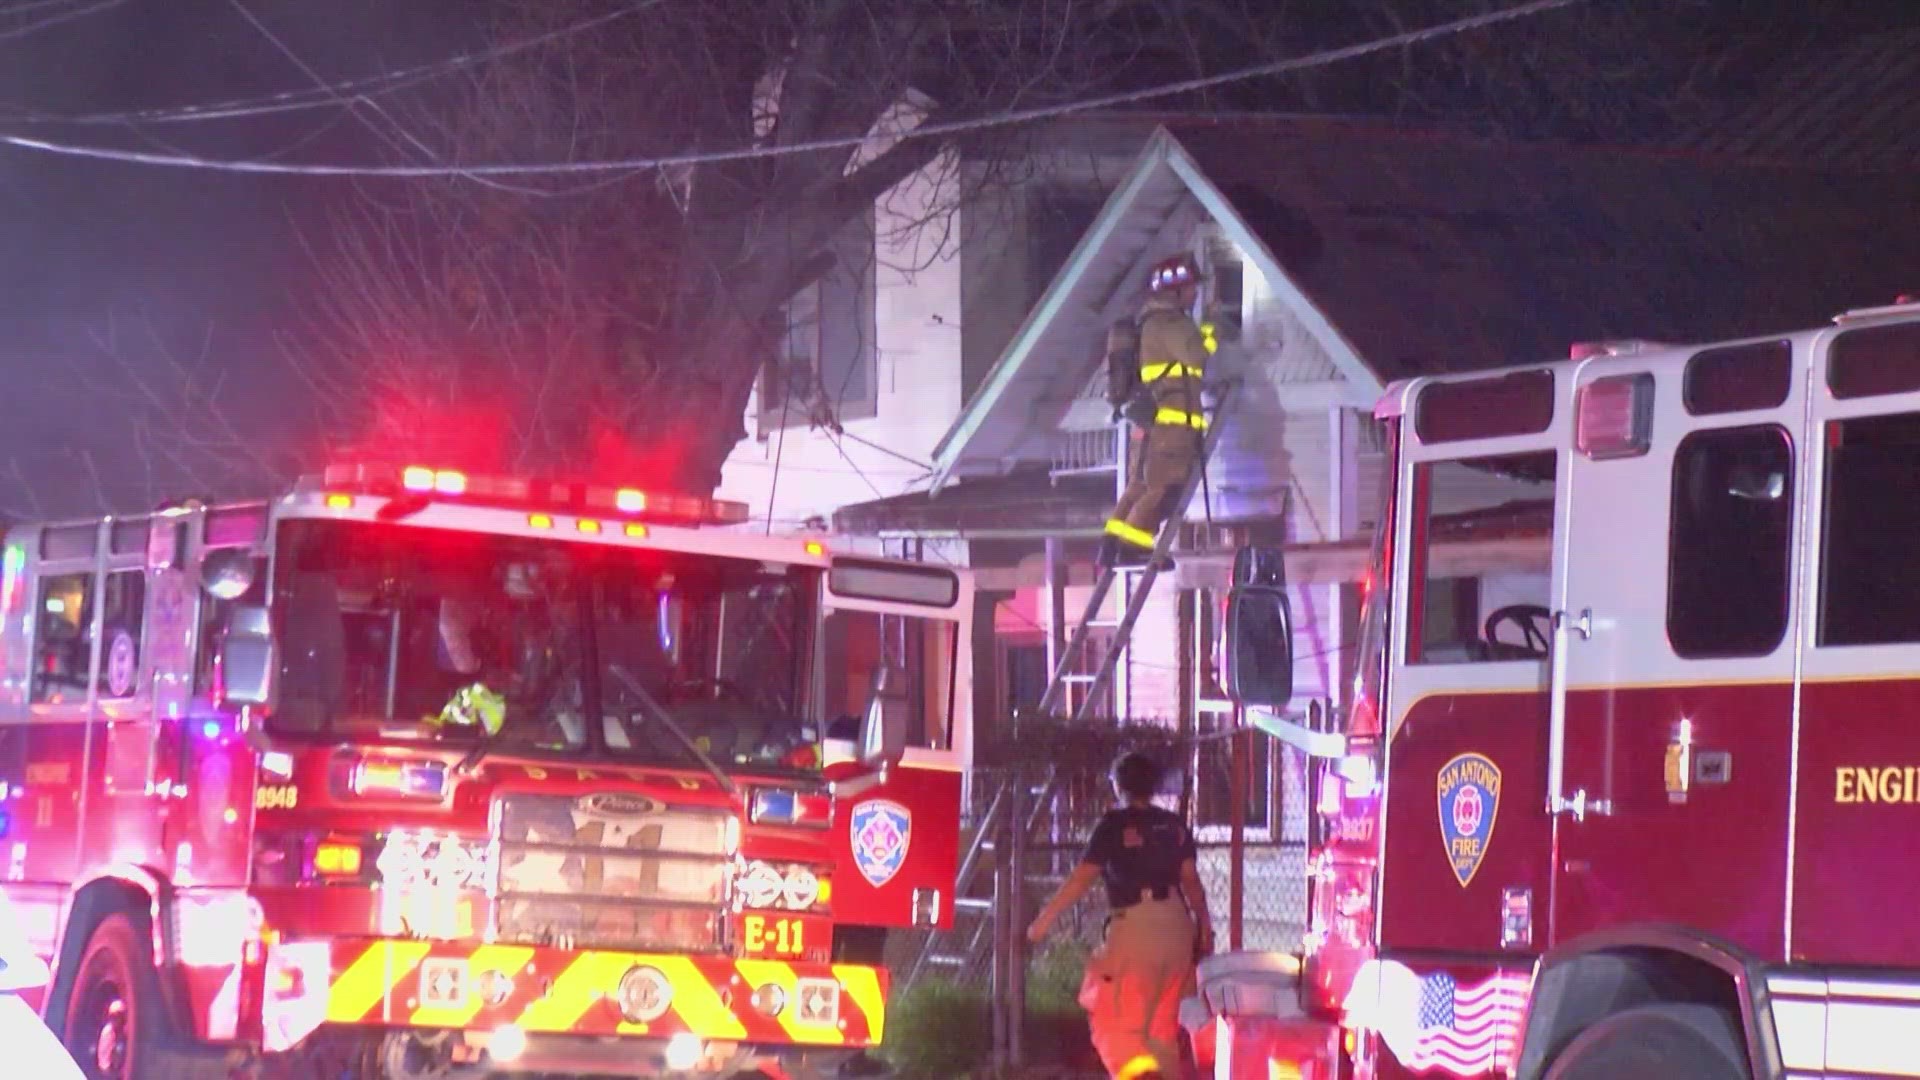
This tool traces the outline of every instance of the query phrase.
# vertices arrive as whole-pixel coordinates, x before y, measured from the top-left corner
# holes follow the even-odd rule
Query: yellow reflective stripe
[[[799,1019],[797,978],[790,964],[781,961],[740,959],[735,962],[735,967],[753,991],[770,984],[780,986],[785,993],[788,1004],[777,1016],[777,1020],[789,1038],[795,1043],[818,1044],[843,1044],[846,1038],[837,1027],[826,1027],[801,1023]]]
[[[1143,364],[1140,369],[1142,382],[1153,382],[1165,378],[1176,378],[1183,377],[1202,378],[1204,374],[1203,368],[1178,362]]]
[[[660,956],[646,960],[667,974],[674,988],[672,1008],[681,1018],[689,1031],[704,1038],[736,1041],[746,1038],[747,1030],[698,966],[686,957]]]
[[[1109,519],[1105,525],[1105,532],[1108,534],[1140,547],[1151,549],[1156,546],[1156,539],[1153,534],[1118,519]]]
[[[831,969],[847,994],[866,1016],[870,1042],[878,1046],[882,1041],[885,1023],[885,999],[877,972],[871,967],[848,965],[836,965]]]
[[[1114,1075],[1114,1080],[1132,1080],[1145,1074],[1159,1072],[1159,1065],[1155,1058],[1150,1055],[1142,1054],[1130,1059],[1117,1070]]]
[[[1208,428],[1210,421],[1204,414],[1190,412],[1176,408],[1162,407],[1156,411],[1154,422],[1160,424],[1189,427],[1198,430],[1204,430]]]
[[[327,1020],[331,1022],[358,1023],[368,1020],[367,1013],[377,1003],[383,1004],[382,1014],[377,1019],[382,1022],[389,1022],[390,993],[394,983],[417,967],[431,949],[430,943],[411,941],[382,941],[368,948],[335,979],[328,995]]]
[[[466,972],[466,1002],[459,1008],[421,1007],[414,1010],[409,1023],[415,1026],[464,1027],[471,1023],[483,1004],[479,983],[481,976],[488,971],[500,972],[510,977],[518,977],[536,951],[531,947],[504,945],[487,945],[479,948],[468,958]]]
[[[1217,352],[1218,345],[1214,323],[1201,323],[1199,328],[1202,336],[1203,346],[1210,356]]]
[[[526,1032],[570,1032],[590,1008],[605,997],[611,996],[621,976],[641,958],[625,954],[589,952],[582,954],[561,971],[544,996],[528,1005],[515,1023]]]

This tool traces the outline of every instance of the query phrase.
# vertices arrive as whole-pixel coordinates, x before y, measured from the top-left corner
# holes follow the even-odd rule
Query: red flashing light
[[[1653,379],[1650,374],[1638,373],[1598,379],[1580,388],[1576,406],[1576,447],[1591,459],[1630,457],[1646,453],[1650,446],[1653,415]]]
[[[587,514],[599,517],[639,517],[658,525],[741,524],[748,520],[749,510],[745,503],[667,494],[634,488],[468,474],[462,471],[412,465],[396,470],[391,466],[361,464],[330,467],[317,484],[329,493],[391,494],[396,488],[411,493],[456,497],[469,505],[516,506],[535,514]],[[530,520],[534,527],[547,528],[551,525]]]

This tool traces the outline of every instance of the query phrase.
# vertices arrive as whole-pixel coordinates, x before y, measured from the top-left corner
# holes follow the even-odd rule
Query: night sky
[[[315,442],[314,422],[274,335],[300,332],[297,298],[312,270],[295,228],[324,228],[328,206],[353,197],[353,183],[342,179],[245,176],[60,158],[0,145],[0,420],[0,517],[140,510],[197,484],[232,487],[207,462],[275,447],[281,468]],[[311,79],[225,0],[0,0],[0,127],[64,141],[239,157],[276,153],[307,160],[382,162],[387,147],[345,109],[320,109],[243,123],[148,125],[45,125],[26,122],[34,114],[82,115],[196,104],[255,93],[310,89]],[[490,0],[246,0],[249,10],[318,73],[331,81],[356,79],[461,54],[481,41],[474,19]],[[1798,22],[1776,35],[1782,43],[1840,25],[1825,16],[1845,9],[1851,35],[1876,21],[1917,21],[1912,0],[1777,4],[1773,0],[1712,0],[1743,17],[1770,5]],[[175,370],[156,355],[196,364],[205,351],[203,377],[220,381],[223,426],[200,423],[179,398]],[[1685,41],[1625,36],[1627,49],[1712,51],[1719,28],[1696,12]],[[150,452],[161,417],[190,420],[196,445],[174,462]],[[1765,86],[1775,67],[1765,59],[1712,71],[1718,86]],[[1324,84],[1319,99],[1297,98],[1291,106],[1360,111]],[[107,356],[92,340],[113,325],[118,331],[118,356]],[[22,35],[29,24],[98,6],[101,10]],[[1411,58],[1401,55],[1379,70],[1402,71]],[[1670,5],[1617,0],[1662,14]]]

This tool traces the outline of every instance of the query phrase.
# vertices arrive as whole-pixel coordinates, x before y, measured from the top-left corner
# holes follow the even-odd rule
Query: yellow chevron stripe
[[[620,953],[586,952],[574,959],[553,982],[546,995],[529,1005],[518,1018],[517,1025],[527,1032],[571,1032],[590,1007],[617,988],[619,978],[637,959]]]
[[[696,965],[686,957],[660,956],[633,959],[655,966],[667,975],[674,989],[672,1008],[681,1018],[690,1032],[707,1039],[740,1040],[747,1036],[746,1028]]]
[[[483,973],[494,970],[517,978],[536,951],[530,947],[503,945],[487,945],[479,948],[468,958],[466,980],[468,991],[466,1004],[459,1008],[422,1007],[414,1010],[410,1019],[411,1025],[462,1028],[470,1024],[484,1003],[479,995],[479,979]]]
[[[370,946],[334,980],[328,996],[327,1017],[328,1022],[359,1023],[376,1003],[383,1005],[379,1021],[391,1022],[392,1004],[390,993],[395,983],[418,966],[431,949],[430,943],[413,941],[381,941]]]
[[[866,1016],[871,1044],[879,1045],[882,1041],[885,1024],[885,996],[881,987],[878,973],[874,968],[857,965],[834,965],[831,971],[841,984],[846,994]]]
[[[836,1027],[825,1027],[798,1022],[798,1007],[797,977],[790,964],[774,960],[742,960],[735,961],[736,968],[752,989],[757,990],[764,985],[777,984],[784,990],[789,1004],[776,1018],[785,1032],[795,1043],[810,1044],[839,1044],[845,1041],[844,1034]]]

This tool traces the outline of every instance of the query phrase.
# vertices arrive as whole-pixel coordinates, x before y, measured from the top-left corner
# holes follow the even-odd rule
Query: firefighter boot
[[[1163,556],[1154,561],[1150,550],[1120,541],[1117,537],[1108,536],[1103,538],[1098,557],[1098,566],[1108,569],[1134,569],[1147,567],[1150,561],[1157,571],[1163,573],[1171,571],[1175,565],[1171,557]]]

